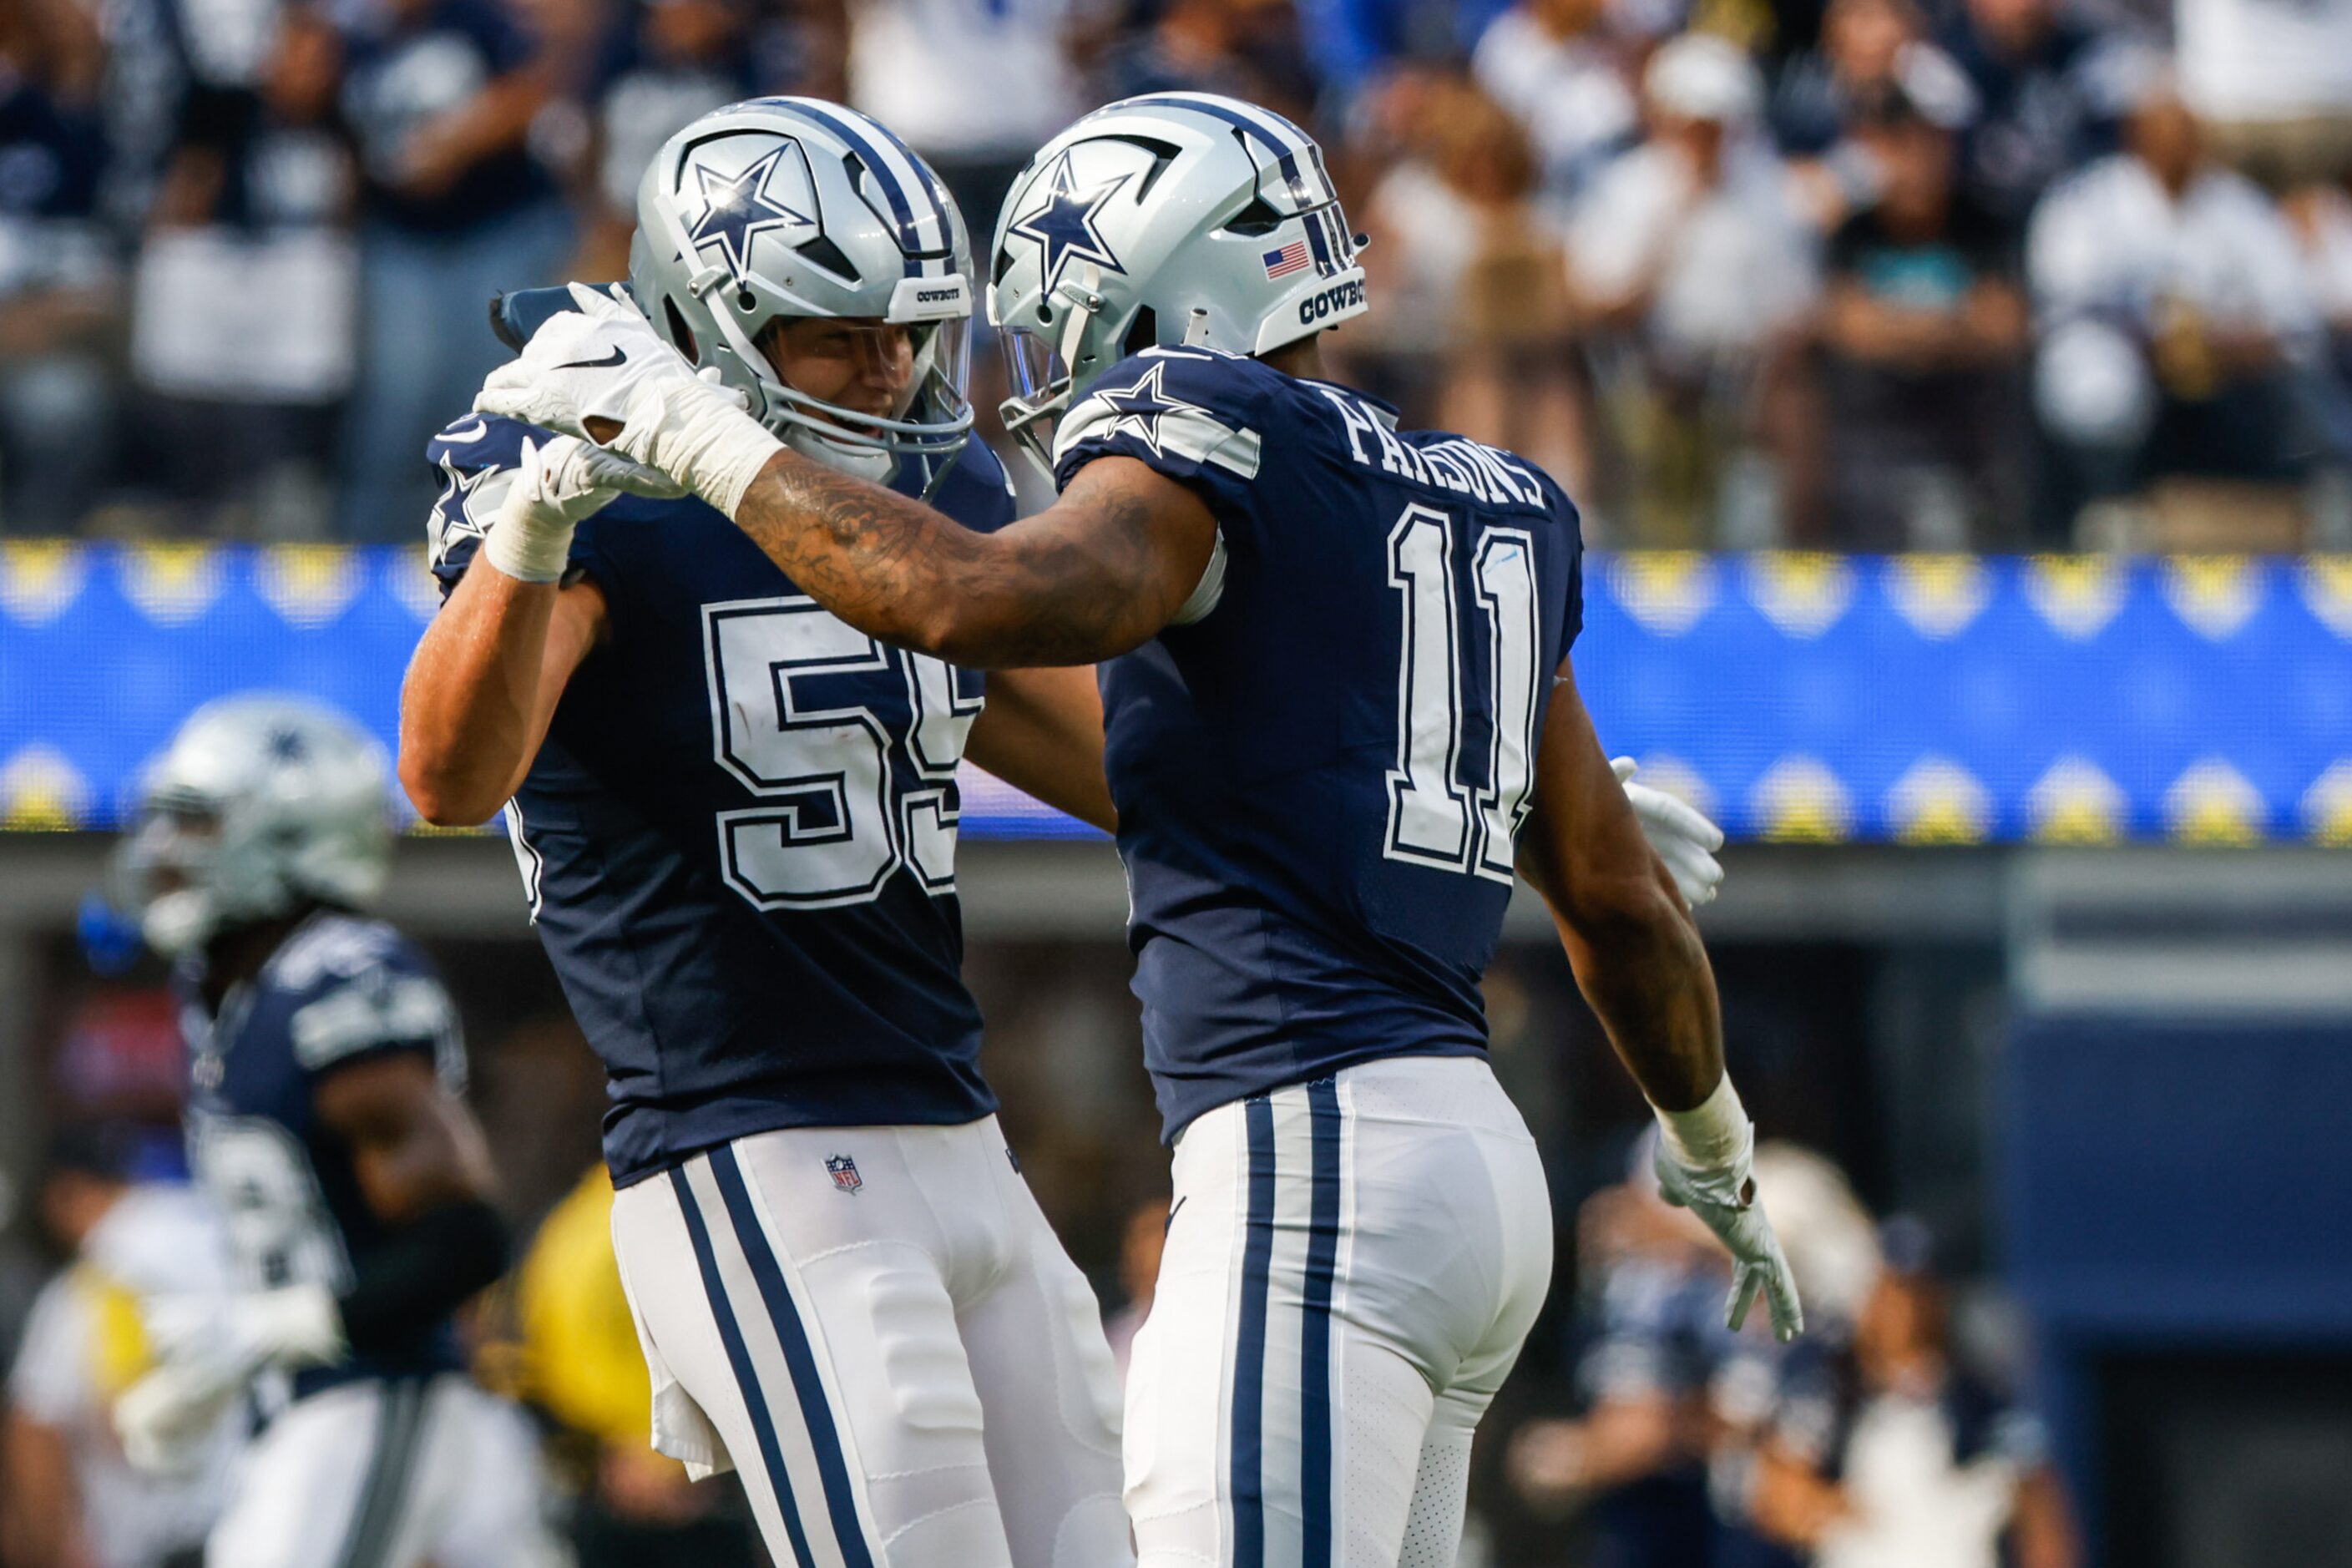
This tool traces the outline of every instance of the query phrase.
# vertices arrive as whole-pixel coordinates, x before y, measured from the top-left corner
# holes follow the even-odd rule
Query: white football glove
[[[185,1469],[199,1459],[207,1436],[253,1378],[265,1368],[324,1364],[341,1359],[347,1347],[334,1297],[320,1285],[302,1285],[246,1294],[157,1298],[142,1310],[142,1323],[158,1364],[116,1399],[112,1419],[129,1461],[142,1471],[167,1473]]]
[[[1736,1265],[1725,1317],[1728,1328],[1740,1330],[1759,1290],[1767,1298],[1775,1337],[1785,1344],[1803,1331],[1801,1305],[1793,1275],[1756,1192],[1752,1171],[1754,1131],[1727,1075],[1706,1101],[1688,1112],[1657,1111],[1662,1131],[1654,1163],[1662,1199],[1675,1206],[1686,1208],[1713,1232],[1730,1254]]]
[[[494,568],[527,583],[558,583],[568,566],[570,546],[576,525],[624,493],[671,499],[685,493],[683,487],[668,476],[567,434],[541,442],[526,439],[515,478],[484,541],[483,554]]]
[[[1696,908],[1714,900],[1726,873],[1713,853],[1726,841],[1722,830],[1701,812],[1673,795],[1633,782],[1639,764],[1630,757],[1612,758],[1611,765],[1648,841],[1667,868],[1686,903]]]
[[[574,436],[667,475],[730,517],[743,491],[782,444],[743,411],[744,398],[718,384],[716,369],[699,373],[625,300],[576,282],[569,287],[579,310],[556,313],[540,327],[520,356],[490,373],[475,401],[477,411],[505,416]],[[598,441],[588,426],[591,420],[614,422],[621,427],[609,440]]]

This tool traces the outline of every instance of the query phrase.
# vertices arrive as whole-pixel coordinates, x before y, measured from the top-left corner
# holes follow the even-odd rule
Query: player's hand
[[[523,582],[559,583],[569,563],[570,547],[575,525],[625,493],[671,499],[685,493],[683,487],[665,474],[574,437],[559,435],[541,441],[525,439],[515,477],[485,538],[483,554],[495,568]]]
[[[1661,1140],[1654,1165],[1664,1201],[1688,1210],[1712,1231],[1733,1258],[1735,1269],[1725,1318],[1728,1328],[1739,1331],[1759,1290],[1766,1297],[1775,1336],[1785,1344],[1803,1332],[1801,1306],[1793,1275],[1757,1194],[1752,1173],[1753,1134],[1751,1126],[1732,1160],[1705,1172],[1685,1165]]]
[[[1633,782],[1639,764],[1629,756],[1612,759],[1612,769],[1646,837],[1669,871],[1686,903],[1695,907],[1713,900],[1726,874],[1714,854],[1726,841],[1722,830],[1700,811],[1674,795]]]
[[[116,1400],[112,1416],[127,1458],[142,1469],[167,1473],[191,1463],[215,1426],[253,1377],[265,1367],[320,1365],[340,1359],[347,1347],[334,1299],[322,1287],[305,1285],[245,1294],[163,1297],[147,1303],[142,1321],[157,1365]]]
[[[569,288],[578,310],[553,313],[533,335],[520,356],[490,372],[476,399],[475,408],[593,441],[591,420],[625,427],[631,405],[641,393],[669,384],[697,381],[696,371],[672,346],[661,339],[634,306],[602,290],[574,282]]]
[[[743,411],[742,396],[719,384],[715,369],[698,373],[624,300],[575,282],[570,287],[579,310],[556,313],[537,331],[520,356],[491,373],[475,400],[478,411],[508,416],[576,437],[669,476],[730,515],[742,491],[782,444]]]

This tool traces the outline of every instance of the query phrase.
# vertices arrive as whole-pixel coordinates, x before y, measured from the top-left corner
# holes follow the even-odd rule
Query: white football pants
[[[568,1561],[545,1527],[538,1441],[522,1412],[455,1373],[357,1381],[329,1387],[278,1413],[240,1457],[226,1509],[206,1542],[207,1568],[549,1568]]]
[[[1553,1248],[1545,1175],[1530,1134],[1483,1058],[1398,1058],[1218,1108],[1189,1124],[1174,1148],[1171,1224],[1150,1317],[1134,1340],[1126,1404],[1126,1495],[1142,1568],[1452,1568],[1461,1536],[1473,1432],[1514,1363],[1547,1291]]]
[[[1134,1560],[1118,1494],[1118,1389],[1095,1295],[1054,1236],[1016,1168],[994,1117],[959,1126],[785,1130],[738,1140],[618,1193],[613,1218],[616,1252],[656,1390],[655,1446],[696,1471],[738,1468],[778,1568],[1121,1568]]]

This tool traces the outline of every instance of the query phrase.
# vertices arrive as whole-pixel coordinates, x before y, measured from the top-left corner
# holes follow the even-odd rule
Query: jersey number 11
[[[1399,679],[1397,761],[1388,774],[1390,804],[1384,853],[1389,858],[1512,884],[1516,836],[1529,809],[1540,680],[1541,637],[1532,537],[1523,529],[1487,526],[1455,548],[1458,530],[1448,513],[1416,502],[1407,507],[1389,535],[1389,584],[1402,597],[1402,634]],[[1466,574],[1470,602],[1485,621],[1486,658],[1478,660],[1465,646],[1455,574]],[[1490,737],[1479,782],[1464,776],[1466,721],[1475,715]]]

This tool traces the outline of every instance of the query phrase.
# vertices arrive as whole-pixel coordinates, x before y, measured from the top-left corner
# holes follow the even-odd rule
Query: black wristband
[[[353,1285],[337,1301],[346,1336],[354,1356],[383,1354],[413,1348],[432,1333],[451,1312],[505,1272],[509,1258],[509,1228],[503,1217],[487,1201],[467,1200],[430,1209],[355,1261]]]

